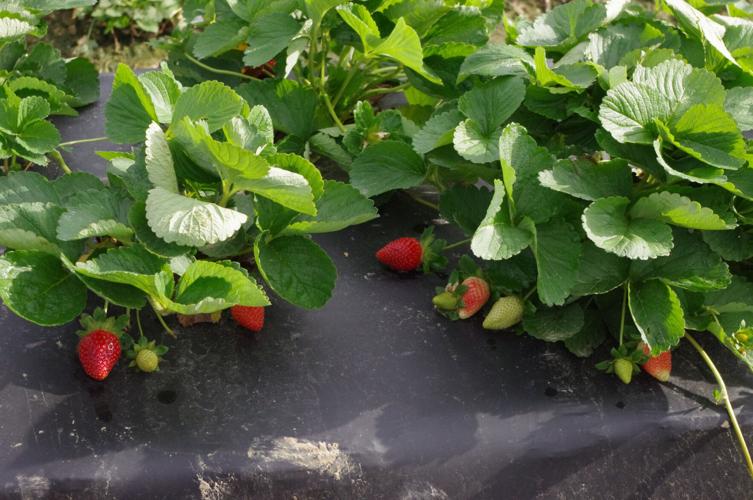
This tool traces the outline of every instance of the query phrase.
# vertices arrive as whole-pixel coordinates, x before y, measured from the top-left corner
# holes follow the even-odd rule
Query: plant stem
[[[627,299],[628,297],[628,290],[627,286],[623,285],[623,297],[621,309],[621,315],[619,335],[619,345],[621,346],[623,345],[624,333]]]
[[[336,94],[332,102],[334,107],[338,104],[343,96],[346,89],[349,84],[355,76],[359,69],[358,64],[353,64],[351,68],[347,74]]]
[[[434,210],[439,211],[439,207],[438,205],[427,200],[419,196],[409,192],[406,193],[415,201]]]
[[[394,73],[399,74],[400,68],[400,66],[388,66],[386,67],[382,67],[371,70],[371,73],[377,75]]]
[[[64,142],[59,144],[59,147],[66,147],[75,145],[80,144],[98,142],[104,141],[108,140],[108,137],[104,136],[103,137],[99,137],[82,139]]]
[[[753,478],[753,460],[749,451],[732,406],[728,393],[726,385],[721,375],[712,360],[703,348],[693,337],[689,332],[686,332],[686,337],[699,354],[713,374],[719,387],[720,392],[725,404],[728,415],[744,457],[751,478]]]
[[[397,93],[404,89],[408,88],[410,85],[410,83],[406,82],[393,87],[382,87],[371,89],[363,93],[363,97],[366,97],[376,95]]]
[[[109,307],[109,300],[105,300],[104,303],[103,308],[104,312],[107,316],[108,313]]]
[[[161,314],[157,310],[152,303],[152,307],[159,321],[167,333],[174,338],[177,339],[177,335],[175,333],[167,324]]]
[[[333,119],[340,132],[345,133],[346,129],[345,127],[337,115],[335,111],[332,103],[327,93],[325,91],[322,95],[326,106],[329,113]]]
[[[446,246],[444,248],[445,251],[448,250],[459,247],[468,243],[472,241],[471,237],[466,239],[462,240]]]
[[[215,68],[204,63],[187,53],[186,52],[185,57],[196,65],[208,71],[218,74],[241,78],[249,80],[260,80],[250,75],[239,72],[217,68]]]
[[[58,163],[58,164],[65,174],[72,174],[72,171],[63,158],[59,151],[55,150],[49,153]]]
[[[536,291],[537,290],[537,286],[535,286],[528,292],[527,292],[523,299],[524,302],[527,302],[530,298]]]
[[[139,331],[140,337],[144,337],[144,335],[141,321],[140,316],[140,309],[136,309],[136,318],[137,326]]]

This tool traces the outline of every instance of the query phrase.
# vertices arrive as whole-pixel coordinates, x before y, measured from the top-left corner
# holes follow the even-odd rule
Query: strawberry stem
[[[156,309],[152,304],[152,306],[156,316],[166,332],[167,333],[174,338],[177,339],[177,336],[173,330],[168,326],[163,317]]]
[[[249,80],[259,80],[259,79],[249,75],[242,73],[234,71],[221,69],[210,66],[204,63],[187,53],[184,53],[185,57],[194,64],[198,66],[207,71],[215,73]]]
[[[534,286],[530,291],[526,293],[526,294],[523,298],[523,302],[527,302],[530,298],[536,291],[537,290],[537,286]]]
[[[66,147],[75,145],[80,144],[98,142],[100,142],[108,140],[108,137],[104,136],[100,137],[81,139],[75,140],[59,143],[58,147]]]
[[[144,335],[140,317],[140,309],[136,309],[136,321],[140,336],[140,337],[144,337]]]
[[[62,155],[57,150],[53,150],[48,154],[56,160],[59,166],[65,174],[72,174],[72,171],[65,161]]]
[[[621,309],[621,315],[619,335],[619,346],[623,345],[624,334],[625,324],[626,310],[628,294],[628,288],[623,285],[623,297]]]
[[[471,238],[468,238],[445,246],[443,250],[449,250],[466,244],[470,242],[471,242]]]
[[[686,337],[697,351],[715,377],[731,423],[740,446],[751,478],[753,478],[753,460],[749,451],[730,400],[726,385],[721,375],[713,362],[701,345],[697,342],[689,332],[686,332]]]
[[[415,201],[418,203],[428,207],[434,210],[439,211],[439,207],[438,205],[427,200],[419,196],[409,192],[407,194]]]

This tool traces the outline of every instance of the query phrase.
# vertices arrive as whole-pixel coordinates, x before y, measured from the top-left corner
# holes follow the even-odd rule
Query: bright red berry
[[[78,345],[78,356],[85,372],[92,378],[100,381],[106,378],[119,359],[121,354],[121,346],[118,336],[111,332],[104,330],[94,330],[82,337]]]
[[[641,365],[642,369],[650,375],[662,382],[669,381],[672,365],[671,351],[666,351],[656,356],[652,357],[645,363]],[[645,343],[641,343],[642,350],[645,355],[650,355],[650,349]]]
[[[392,241],[376,252],[376,256],[379,262],[392,269],[399,272],[408,272],[416,270],[422,264],[423,253],[423,249],[421,244],[418,239],[409,237],[404,237]]]
[[[265,307],[239,306],[235,306],[231,308],[231,316],[239,325],[253,332],[258,332],[262,330],[264,323]]]
[[[461,319],[466,319],[472,316],[482,308],[490,298],[490,288],[487,282],[483,279],[479,277],[469,277],[462,282],[461,286],[465,288],[461,299],[462,305],[458,310],[458,317]]]

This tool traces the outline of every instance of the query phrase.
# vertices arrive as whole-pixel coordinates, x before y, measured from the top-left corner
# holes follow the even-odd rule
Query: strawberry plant
[[[714,374],[752,477],[753,464],[719,372],[695,336],[705,331],[753,370],[748,325],[753,319],[750,261],[753,255],[749,214],[753,205],[753,144],[742,132],[752,131],[753,75],[753,20],[743,7],[677,0],[663,0],[655,13],[627,2],[578,0],[555,8],[532,22],[506,19],[506,43],[489,44],[467,55],[451,76],[457,94],[440,99],[423,123],[408,109],[401,112],[417,119],[400,133],[364,142],[356,154],[348,166],[352,185],[368,196],[430,183],[438,193],[438,202],[417,198],[464,231],[473,257],[465,256],[433,301],[438,311],[452,319],[466,318],[457,294],[471,278],[489,283],[492,301],[483,325],[489,329],[514,328],[544,342],[560,342],[575,355],[584,357],[611,348],[611,356],[597,366],[628,384],[641,369],[665,382],[670,374],[672,349],[685,340],[696,349]],[[388,121],[365,104],[355,108],[356,124]]]
[[[357,116],[358,101],[374,101],[384,94],[404,90],[416,114],[420,114],[437,100],[424,92],[430,91],[452,97],[456,87],[453,72],[466,56],[485,43],[501,19],[504,2],[497,0],[445,0],[434,2],[397,1],[381,2],[347,2],[343,0],[276,0],[268,2],[215,0],[185,11],[186,18],[194,21],[191,28],[175,35],[170,46],[170,66],[181,81],[193,83],[216,77],[236,88],[250,103],[264,105],[269,111],[276,128],[288,136],[288,146],[302,152],[306,144],[316,154],[332,158],[346,167],[352,154],[334,141],[346,136],[345,143],[360,150],[363,144],[405,134],[404,127],[411,127],[397,112],[385,114],[377,119],[367,113]]]
[[[51,181],[34,172],[13,172],[0,179],[0,244],[9,249],[0,258],[0,297],[15,314],[41,325],[66,324],[83,312],[90,292],[113,304],[137,311],[149,304],[168,332],[173,333],[162,316],[210,314],[237,306],[259,308],[270,304],[268,297],[248,268],[254,266],[260,279],[280,297],[303,308],[321,308],[330,297],[336,280],[335,266],[309,235],[330,232],[377,217],[373,202],[345,183],[323,179],[318,169],[304,157],[282,152],[274,142],[273,122],[263,106],[249,106],[233,89],[212,80],[185,89],[166,68],[137,76],[124,65],[115,74],[112,96],[106,106],[106,130],[113,143],[135,143],[131,153],[100,153],[110,161],[107,185],[90,174],[72,173]],[[142,371],[156,371],[155,356],[139,352],[149,348],[157,356],[163,354],[143,342],[136,345],[133,358]]]
[[[76,108],[95,102],[99,97],[99,83],[97,71],[89,61],[83,58],[63,59],[58,50],[45,42],[28,43],[34,37],[41,37],[47,32],[43,17],[54,10],[94,4],[93,0],[36,0],[21,2],[4,2],[0,10],[0,77],[2,85],[0,92],[0,157],[3,161],[3,171],[18,170],[23,162],[41,165],[47,165],[49,155],[57,158],[64,169],[68,167],[60,159],[58,148],[68,145],[60,143],[60,135],[55,126],[46,119],[51,115],[77,115]]]

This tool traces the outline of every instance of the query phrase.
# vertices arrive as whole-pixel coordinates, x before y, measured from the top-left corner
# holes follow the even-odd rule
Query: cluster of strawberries
[[[77,333],[80,337],[77,349],[78,358],[86,374],[97,381],[105,380],[121,357],[125,345],[130,346],[125,355],[131,360],[130,366],[147,373],[158,371],[161,358],[167,351],[167,347],[148,340],[142,335],[137,342],[133,342],[126,333],[129,321],[128,316],[110,317],[101,309],[96,309],[92,315],[84,314],[81,320],[83,329]],[[237,324],[250,331],[255,332],[261,331],[264,325],[264,307],[233,306],[230,314]]]
[[[450,283],[444,291],[433,298],[434,306],[444,314],[457,319],[467,319],[481,310],[490,299],[491,289],[488,282],[480,276],[471,276],[459,283]],[[397,272],[412,272],[421,267],[425,252],[423,245],[418,239],[410,237],[402,237],[388,243],[376,252],[376,257],[380,263]],[[525,302],[520,296],[512,295],[499,298],[490,309],[483,322],[483,328],[491,330],[504,330],[519,324],[524,316]],[[671,351],[665,352],[653,357],[648,356],[650,351],[646,344],[639,344],[635,357],[641,360],[640,366],[645,372],[665,383],[670,377],[672,362]],[[610,366],[612,371],[626,384],[630,383],[633,373],[638,370],[636,361],[628,357],[615,360]]]

